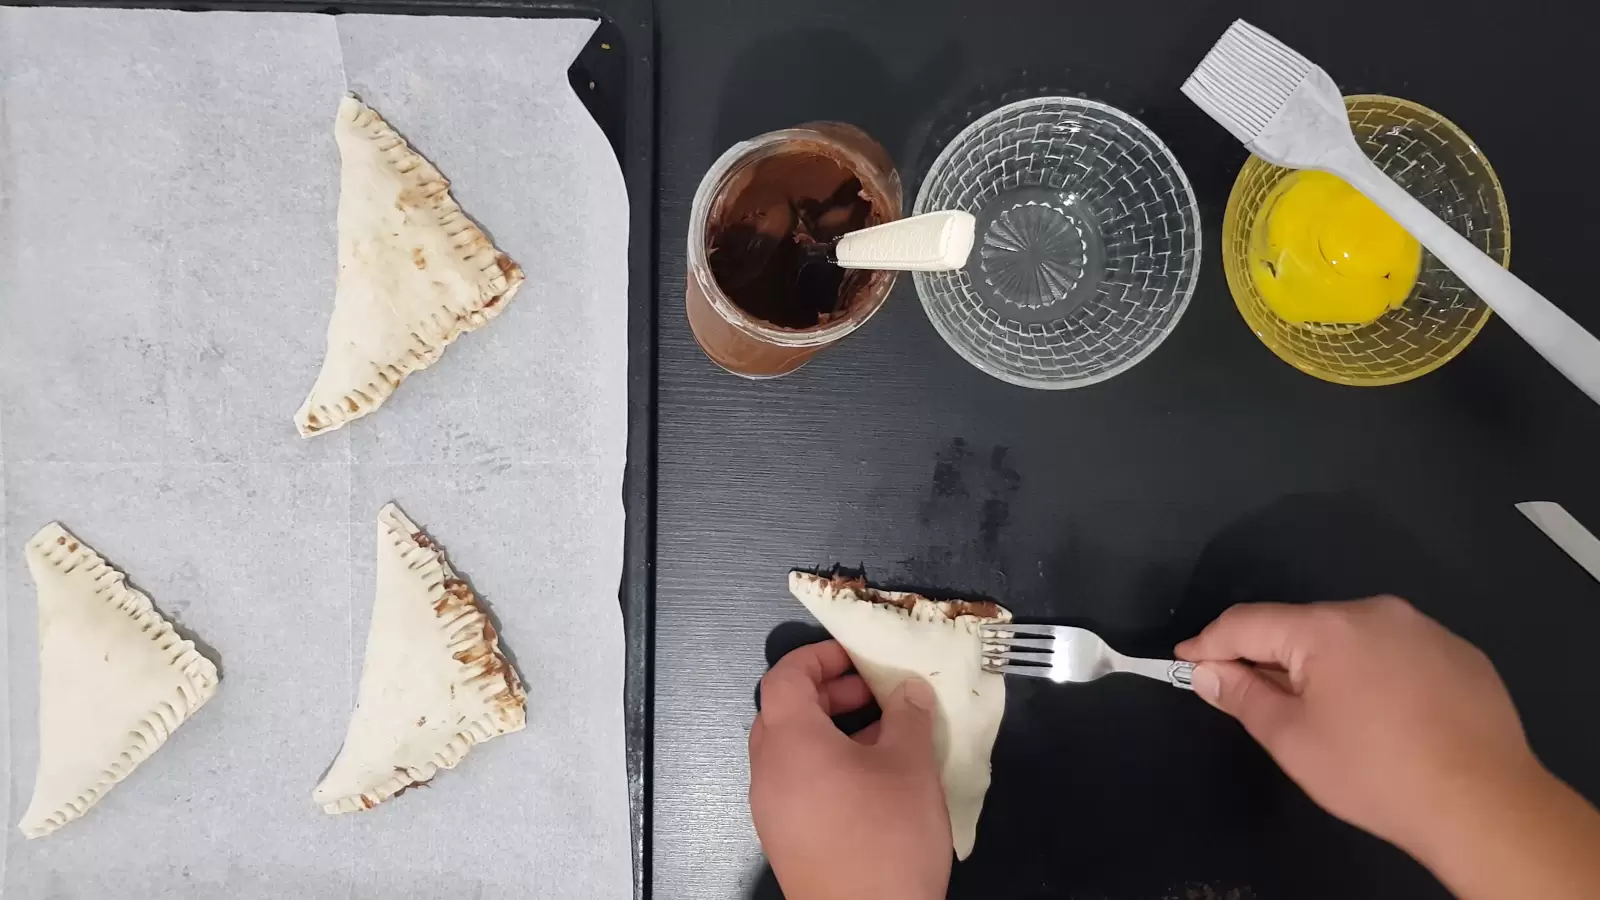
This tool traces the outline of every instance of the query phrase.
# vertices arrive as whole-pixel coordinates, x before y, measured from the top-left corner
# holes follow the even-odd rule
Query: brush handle
[[[1341,177],[1383,209],[1462,280],[1541,355],[1594,401],[1600,404],[1600,340],[1436,216],[1380,170],[1357,148],[1325,156],[1317,167]]]
[[[948,210],[923,214],[856,231],[840,237],[834,249],[835,262],[843,268],[909,271],[936,271],[958,269],[965,265],[975,240],[975,219],[969,212]]]

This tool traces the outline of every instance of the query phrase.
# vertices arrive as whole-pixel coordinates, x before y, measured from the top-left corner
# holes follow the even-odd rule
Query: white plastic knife
[[[1600,541],[1558,503],[1546,501],[1530,501],[1516,504],[1516,508],[1593,577],[1600,582]]]
[[[968,212],[957,210],[942,210],[910,217],[848,233],[839,238],[834,248],[834,262],[842,268],[908,271],[945,271],[964,268],[975,242],[975,217]]]

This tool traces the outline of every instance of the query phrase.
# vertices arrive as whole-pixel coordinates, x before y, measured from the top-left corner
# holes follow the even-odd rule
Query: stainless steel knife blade
[[[1593,577],[1600,582],[1600,541],[1558,503],[1546,501],[1530,501],[1516,504],[1516,508]]]

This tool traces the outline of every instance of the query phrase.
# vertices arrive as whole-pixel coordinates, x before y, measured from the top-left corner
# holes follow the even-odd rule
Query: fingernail
[[[919,709],[929,711],[934,708],[935,700],[933,689],[927,682],[919,678],[913,677],[903,682],[902,687],[906,702]]]
[[[1194,690],[1209,702],[1215,704],[1220,699],[1221,687],[1220,679],[1212,667],[1201,663],[1194,670],[1191,676],[1191,685]]]

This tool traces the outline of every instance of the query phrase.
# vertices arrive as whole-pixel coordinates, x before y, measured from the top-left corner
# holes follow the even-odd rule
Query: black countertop
[[[652,881],[655,898],[738,898],[771,891],[746,809],[745,735],[774,627],[806,617],[783,587],[791,566],[864,565],[874,581],[1000,599],[1020,616],[1090,623],[1129,650],[1162,653],[1233,600],[1334,598],[1395,590],[1484,647],[1503,671],[1544,761],[1591,798],[1600,798],[1600,686],[1589,660],[1600,625],[1600,587],[1511,508],[1516,500],[1554,499],[1600,530],[1600,412],[1497,320],[1444,369],[1402,386],[1364,390],[1324,384],[1281,363],[1247,330],[1229,298],[1217,249],[1223,203],[1246,152],[1176,90],[1231,18],[1244,16],[1324,65],[1347,91],[1401,94],[1444,113],[1480,142],[1509,195],[1515,271],[1598,332],[1600,303],[1592,286],[1600,193],[1576,117],[1591,109],[1592,29],[1535,4],[1393,0],[1306,7],[1264,3],[813,0],[807,4],[674,0],[659,9],[659,346]],[[877,137],[899,161],[909,204],[935,151],[964,122],[1007,98],[1042,92],[1081,93],[1134,111],[1172,147],[1195,187],[1203,216],[1203,274],[1178,331],[1145,362],[1109,382],[1059,394],[1009,387],[960,361],[928,324],[908,278],[864,330],[792,376],[761,384],[723,374],[698,351],[683,316],[684,244],[690,199],[704,170],[733,141],[814,118],[851,121]],[[975,855],[955,869],[954,895],[998,897],[1364,897],[1444,896],[1426,873],[1393,850],[1320,814],[1228,720],[1191,697],[1153,683],[1117,679],[1082,688],[1013,684]]]

